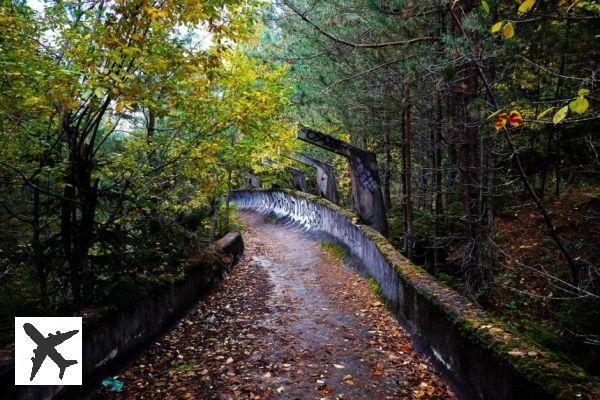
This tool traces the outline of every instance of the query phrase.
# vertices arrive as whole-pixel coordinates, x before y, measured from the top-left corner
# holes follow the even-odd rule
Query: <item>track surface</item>
[[[146,350],[116,377],[125,383],[122,392],[111,392],[101,389],[92,397],[120,399],[443,399],[457,398],[443,378],[436,373],[429,359],[415,351],[408,335],[377,298],[367,279],[362,277],[318,241],[297,230],[264,220],[261,216],[250,213],[240,213],[247,226],[244,232],[246,251],[241,262],[225,280],[173,329]]]

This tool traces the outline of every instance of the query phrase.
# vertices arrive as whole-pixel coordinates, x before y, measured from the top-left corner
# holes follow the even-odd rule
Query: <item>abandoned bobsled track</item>
[[[578,381],[576,369],[529,345],[504,330],[502,325],[455,292],[436,283],[423,271],[404,258],[375,230],[357,223],[356,217],[329,202],[314,196],[288,191],[251,190],[235,192],[232,199],[244,224],[245,253],[239,265],[169,333],[153,344],[117,375],[126,384],[122,392],[97,391],[95,398],[234,399],[238,398],[261,399],[360,399],[415,398],[448,399],[471,396],[490,399],[593,398],[598,389],[595,383]],[[342,259],[336,246],[321,245],[323,237],[344,246],[353,258]],[[414,338],[424,347],[424,352],[415,351]],[[268,215],[283,220],[285,224],[274,221]]]

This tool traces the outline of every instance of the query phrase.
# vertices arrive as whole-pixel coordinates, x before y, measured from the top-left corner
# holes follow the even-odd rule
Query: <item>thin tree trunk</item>
[[[210,203],[211,205],[211,219],[209,237],[209,242],[212,242],[211,243],[215,240],[217,224],[218,219],[219,199],[217,198],[213,198]]]
[[[385,125],[383,129],[384,133],[383,143],[384,157],[382,179],[382,188],[384,205],[387,211],[391,208],[390,182],[391,174],[391,166],[392,162],[391,155],[391,147],[390,128]]]
[[[402,201],[403,215],[403,222],[404,250],[408,258],[412,258],[413,254],[413,231],[412,208],[412,162],[411,155],[412,137],[411,120],[410,87],[406,85],[404,91],[404,99],[406,104],[403,110],[402,139],[402,177],[403,197]]]
[[[40,191],[36,188],[32,188],[34,193],[33,204],[33,232],[32,239],[33,261],[40,287],[41,301],[42,309],[47,311],[48,305],[47,274],[44,259],[40,236],[41,234],[41,225],[40,221],[41,215],[41,206]],[[38,186],[39,182],[35,181],[35,185]]]

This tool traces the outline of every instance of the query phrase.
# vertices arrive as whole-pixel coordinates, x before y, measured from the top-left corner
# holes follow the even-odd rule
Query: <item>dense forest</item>
[[[268,29],[263,33],[263,56],[274,62],[290,64],[289,77],[294,86],[292,97],[295,116],[304,125],[316,128],[376,152],[392,240],[409,257],[425,267],[432,275],[456,288],[512,324],[515,330],[529,335],[534,340],[585,364],[597,374],[600,332],[599,267],[600,207],[599,115],[594,103],[598,82],[600,5],[591,1],[417,1],[395,0],[343,1],[284,1],[266,15]],[[346,161],[321,151],[318,156],[335,164],[341,181],[343,203],[350,207]]]
[[[126,1],[62,1],[45,3],[18,1],[2,2],[0,9],[0,104],[1,147],[0,164],[0,272],[3,330],[10,331],[12,315],[40,313],[114,303],[143,291],[146,286],[178,278],[181,262],[229,227],[228,213],[224,211],[226,194],[240,175],[278,147],[285,149],[294,132],[288,102],[289,85],[284,82],[285,67],[271,65],[246,54],[244,48],[258,41],[256,26],[258,3],[243,1]]]
[[[313,178],[315,171],[289,158],[292,151],[299,151],[334,165],[342,207],[352,208],[347,160],[294,140],[298,125],[311,127],[376,154],[391,243],[435,278],[461,292],[530,340],[595,374],[600,374],[600,118],[598,109],[600,6],[597,1],[573,0],[425,0],[215,0],[7,1],[0,5],[0,343],[11,335],[13,315],[63,313],[118,305],[153,286],[179,279],[183,261],[238,224],[228,194],[258,177],[265,188],[292,187],[291,166]]]

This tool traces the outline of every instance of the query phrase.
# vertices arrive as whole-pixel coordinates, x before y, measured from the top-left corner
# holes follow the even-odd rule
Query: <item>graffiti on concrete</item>
[[[357,147],[323,133],[302,126],[297,135],[298,139],[348,158],[349,164],[352,192],[352,201],[355,212],[367,223],[386,236],[388,235],[388,228],[386,212],[384,204],[377,164],[376,155],[372,152]]]

